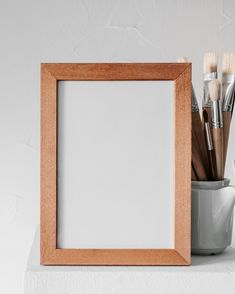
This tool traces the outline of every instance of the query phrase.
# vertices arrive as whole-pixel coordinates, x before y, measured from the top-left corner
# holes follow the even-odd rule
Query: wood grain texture
[[[231,113],[232,112],[225,112],[221,113],[223,114],[223,159],[224,163],[223,167],[225,171],[225,169],[226,161],[228,145],[229,138],[230,126],[232,118]]]
[[[175,63],[108,63],[95,63],[91,64],[87,63],[77,64],[76,63],[70,64],[53,64],[43,64],[53,76],[58,80],[77,80],[79,76],[79,80],[174,80],[188,67],[187,63],[178,64],[177,67]]]
[[[51,265],[55,264],[60,265],[189,265],[188,261],[183,258],[175,249],[56,249],[51,255],[49,260],[43,264]]]
[[[175,81],[175,248],[185,261],[190,265],[191,257],[191,134],[192,126],[191,119],[192,121],[191,112],[192,107],[191,90],[191,66],[188,67]]]
[[[57,81],[42,64],[41,71],[41,201],[40,205],[41,215],[41,262],[43,263],[50,258],[51,254],[56,249],[56,141],[57,135],[56,133],[57,129],[56,124],[57,126]]]
[[[149,265],[190,265],[190,248],[191,238],[190,234],[191,222],[191,64],[186,63],[182,64],[159,64],[42,64],[41,71],[41,181],[41,264],[48,265]],[[58,249],[56,244],[57,226],[56,222],[57,206],[57,156],[57,80],[173,80],[175,85],[175,105],[174,109],[175,125],[175,183],[171,183],[175,186],[175,248],[169,249]]]

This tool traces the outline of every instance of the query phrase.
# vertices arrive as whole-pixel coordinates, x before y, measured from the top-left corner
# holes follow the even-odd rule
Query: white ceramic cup
[[[235,187],[229,186],[230,179],[223,179],[225,180],[212,182],[200,181],[192,181],[192,240],[191,242],[192,254],[203,255],[208,255],[221,253],[231,244],[233,220],[233,209],[235,201]]]

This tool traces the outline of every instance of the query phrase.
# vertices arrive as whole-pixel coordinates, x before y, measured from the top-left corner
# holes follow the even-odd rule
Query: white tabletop
[[[235,293],[235,248],[229,248],[222,255],[204,257],[192,256],[192,266],[160,266],[127,266],[41,266],[39,260],[39,231],[37,229],[29,258],[25,275],[25,294],[54,294],[97,293],[105,294],[110,293],[114,294],[118,293],[133,293],[137,294],[142,293],[162,293],[166,294],[171,293],[175,293],[192,294],[197,293],[204,294]]]

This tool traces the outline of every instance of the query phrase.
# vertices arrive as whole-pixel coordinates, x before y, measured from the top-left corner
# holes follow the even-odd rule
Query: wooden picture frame
[[[41,264],[46,265],[190,265],[191,239],[190,231],[191,227],[191,63],[149,63],[79,64],[52,64],[41,64]],[[174,249],[78,249],[61,249],[57,247],[57,132],[57,93],[58,81],[134,81],[140,81],[174,81],[174,116],[175,132],[174,136],[175,154],[174,172],[175,184],[175,220]]]

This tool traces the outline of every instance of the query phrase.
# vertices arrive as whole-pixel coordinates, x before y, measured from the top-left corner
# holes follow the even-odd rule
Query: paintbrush
[[[222,109],[220,97],[221,97],[221,84],[219,80],[216,79],[209,81],[208,88],[211,101],[211,116],[212,134],[212,138],[215,155],[216,176],[216,180],[220,180],[223,179],[224,170],[223,151],[223,128]]]
[[[218,75],[217,71],[218,59],[218,54],[215,52],[208,52],[204,54],[203,68],[204,74],[203,91],[203,95],[202,108],[207,111],[209,121],[211,121],[211,102],[209,94],[208,86],[209,82],[213,79],[217,79]]]
[[[213,180],[216,178],[216,174],[215,157],[213,145],[211,131],[210,124],[208,119],[208,115],[206,110],[203,110],[204,125],[204,129],[205,137],[207,145],[209,165],[211,173],[211,176]]]
[[[194,167],[195,172],[199,180],[207,180],[211,178],[210,170],[209,167],[209,163],[207,155],[207,151],[205,139],[203,132],[203,127],[200,115],[199,108],[193,85],[192,86],[191,98],[192,100],[192,163]],[[189,62],[188,61],[186,57],[178,58],[178,62],[183,63]]]
[[[226,159],[228,142],[229,138],[229,133],[232,116],[233,109],[234,105],[234,99],[235,77],[235,53],[225,53],[223,57],[222,78],[222,97],[223,105],[222,109],[223,119],[223,138],[224,160],[224,169],[225,167]]]
[[[192,164],[194,168],[195,173],[199,181],[207,181],[208,179],[208,178],[205,167],[203,163],[202,158],[200,151],[198,142],[194,132],[192,132]]]

